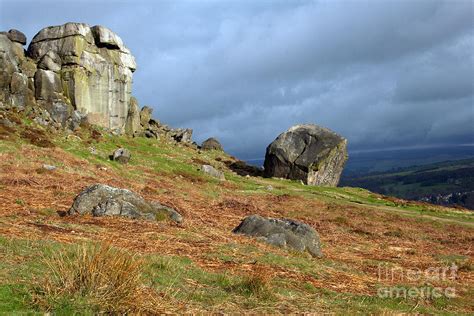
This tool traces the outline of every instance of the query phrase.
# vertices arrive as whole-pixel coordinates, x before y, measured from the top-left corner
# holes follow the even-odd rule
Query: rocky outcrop
[[[313,228],[306,224],[294,220],[286,219],[281,219],[265,218],[258,215],[252,215],[245,218],[233,231],[234,233],[246,235],[259,238],[263,241],[272,245],[283,248],[288,248],[302,252],[306,251],[315,257],[322,257],[321,245],[319,235]]]
[[[34,77],[37,68],[35,62],[25,56],[23,45],[26,39],[23,33],[15,30],[11,30],[7,32],[0,33],[0,108],[9,108],[11,107],[23,109],[28,104],[33,105],[35,102],[35,90]]]
[[[132,81],[132,74],[136,67],[134,58],[118,36],[110,30],[101,26],[92,27],[82,23],[68,23],[63,25],[44,28],[33,38],[28,48],[28,54],[38,65],[38,70],[35,77],[36,98],[45,108],[49,109],[59,103],[66,104],[62,107],[68,107],[70,112],[74,110],[87,114],[90,123],[113,129],[123,129],[129,113]]]
[[[82,191],[74,200],[73,204],[67,213],[70,215],[77,214],[91,214],[94,216],[122,216],[134,219],[160,220],[169,219],[179,223],[183,221],[182,216],[172,208],[162,205],[157,202],[150,202],[146,201],[140,196],[128,190],[124,189],[116,188],[102,184],[95,184]]]
[[[307,124],[309,125],[296,125],[280,135],[267,147],[264,165],[264,175],[267,177],[274,177],[298,180],[302,180],[305,184],[314,185],[337,186],[345,163],[347,159],[347,140],[326,128]]]
[[[206,150],[214,150],[223,151],[223,148],[219,141],[215,138],[211,137],[204,141],[201,145],[201,149]]]
[[[155,138],[164,136],[176,142],[192,144],[192,129],[173,129],[152,118],[152,108],[144,107],[140,110],[137,100],[131,96],[132,82],[132,75],[136,68],[135,59],[117,34],[102,26],[90,26],[83,23],[67,23],[63,25],[47,27],[38,32],[32,40],[25,54],[26,36],[17,30],[0,33],[0,109],[11,108],[22,111],[26,109],[30,118],[40,124],[73,130],[77,129],[82,123],[102,126],[118,134],[124,132],[128,135]]]
[[[89,123],[122,131],[130,111],[130,103],[132,74],[136,67],[134,58],[118,36],[108,29],[101,26],[92,27],[81,23],[68,23],[63,25],[43,28],[32,40],[26,53],[23,47],[27,42],[24,34],[16,30],[0,33],[0,107],[13,107],[21,110],[28,106],[30,113],[38,123],[46,125],[51,124],[57,127],[68,127],[72,129],[78,125],[78,120],[87,116]]]

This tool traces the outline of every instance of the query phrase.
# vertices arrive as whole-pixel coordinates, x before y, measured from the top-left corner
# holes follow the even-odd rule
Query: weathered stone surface
[[[277,247],[286,248],[290,248],[294,250],[302,252],[307,251],[314,257],[322,257],[321,245],[318,233],[310,226],[304,223],[298,221],[287,219],[281,219],[265,218],[258,215],[252,215],[245,218],[233,231],[235,233],[242,234],[254,237],[258,237],[262,240]]]
[[[213,167],[209,165],[202,165],[201,169],[202,171],[203,172],[211,176],[220,180],[225,180],[225,176],[223,172],[218,170]]]
[[[28,73],[23,73],[23,69],[30,70],[28,59],[25,57],[23,47],[20,43],[11,41],[8,35],[12,37],[10,33],[2,33],[0,36],[0,104],[4,107],[13,107],[19,109],[28,104],[32,104],[31,97],[34,101],[34,92],[30,88],[28,80]]]
[[[76,214],[91,214],[94,216],[122,216],[135,219],[159,220],[168,219],[179,223],[183,221],[182,216],[172,208],[162,205],[157,202],[149,202],[145,200],[140,196],[128,190],[117,188],[102,184],[95,184],[85,189],[75,198],[72,206],[68,212],[69,215]]]
[[[28,77],[22,73],[16,72],[12,74],[10,85],[10,90],[12,94],[25,94],[28,88]]]
[[[61,126],[66,126],[66,122],[70,119],[72,114],[74,111],[72,106],[63,102],[59,101],[54,101],[52,104],[48,105],[48,112],[50,113],[50,117],[52,118],[54,122],[58,123]]]
[[[125,128],[125,133],[130,136],[134,136],[135,134],[141,130],[140,121],[140,115],[138,102],[135,97],[131,97],[130,100],[130,105],[126,123]]]
[[[41,69],[54,71],[55,72],[59,72],[61,69],[61,64],[62,62],[60,57],[54,51],[50,50],[44,55],[43,56],[39,62],[37,67]]]
[[[152,117],[152,115],[153,109],[147,106],[144,106],[140,111],[140,123],[143,128],[146,129],[149,127],[149,123]]]
[[[193,130],[188,128],[184,129],[180,128],[176,129],[172,129],[169,133],[172,138],[177,142],[187,143],[191,143],[192,141],[192,136]]]
[[[101,26],[92,27],[82,23],[68,23],[63,25],[45,28],[36,34],[28,48],[28,55],[35,60],[43,70],[59,72],[60,76],[60,84],[64,89],[63,93],[77,111],[88,114],[88,119],[91,123],[112,129],[123,129],[129,112],[132,77],[132,73],[136,68],[135,60],[118,36],[108,29]],[[44,90],[40,83],[35,85],[37,89]]]
[[[215,138],[211,137],[204,141],[201,145],[201,149],[206,150],[217,150],[221,151],[223,150],[222,146],[219,141]]]
[[[345,163],[347,159],[347,140],[326,128],[308,124],[309,125],[296,125],[278,136],[267,148],[264,165],[264,175],[267,177],[274,177],[301,180],[306,184],[313,185],[337,186]]]
[[[27,40],[25,34],[15,29],[10,29],[7,34],[8,37],[11,41],[19,43],[22,45],[25,45]]]
[[[15,54],[13,50],[13,44],[5,34],[0,34],[0,89],[9,89],[11,78],[14,72],[18,72],[19,61]]]
[[[35,75],[35,92],[37,100],[42,100],[52,102],[56,100],[60,99],[63,91],[60,76],[56,73],[52,71],[48,70],[38,69]]]
[[[111,156],[111,159],[120,163],[124,164],[128,163],[131,158],[131,154],[130,151],[124,148],[120,148],[116,150],[115,150]]]

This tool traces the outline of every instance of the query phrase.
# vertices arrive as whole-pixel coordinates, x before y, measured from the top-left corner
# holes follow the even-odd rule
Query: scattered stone
[[[289,219],[281,219],[265,218],[258,215],[252,215],[245,218],[233,231],[235,233],[259,238],[261,240],[272,245],[283,248],[290,248],[300,252],[308,251],[312,256],[320,258],[322,257],[321,245],[319,235],[313,228],[306,224],[301,222]]]
[[[49,171],[53,171],[57,169],[57,167],[53,165],[43,164],[42,168]]]
[[[337,186],[345,163],[347,159],[347,140],[328,129],[314,125],[309,124],[307,125],[297,125],[292,127],[287,131],[281,134],[267,147],[264,165],[264,175],[267,177],[283,178],[303,181],[304,184],[314,185]]]
[[[127,164],[131,158],[131,154],[130,151],[124,148],[120,148],[116,150],[115,150],[111,156],[111,160],[116,161],[123,164]]]
[[[75,214],[91,214],[94,216],[122,216],[134,219],[143,219],[160,221],[168,219],[178,223],[183,222],[183,217],[175,210],[169,207],[163,205],[157,202],[149,202],[145,200],[140,196],[126,189],[117,188],[102,184],[95,184],[85,189],[75,198],[72,206],[67,213],[70,215]]]
[[[223,172],[218,170],[213,167],[209,165],[202,165],[201,170],[205,173],[211,176],[220,180],[225,180],[225,176]]]
[[[269,185],[267,187],[266,185],[266,190],[271,191],[274,189],[273,186]]]
[[[204,141],[201,145],[201,149],[206,150],[214,150],[223,151],[223,149],[220,143],[217,139],[211,137]]]

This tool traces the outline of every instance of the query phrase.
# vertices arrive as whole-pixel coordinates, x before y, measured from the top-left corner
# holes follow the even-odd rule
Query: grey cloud
[[[139,66],[134,78],[134,92],[142,105],[152,105],[159,119],[172,125],[194,128],[198,142],[209,136],[217,136],[230,152],[243,158],[262,157],[267,145],[281,132],[294,124],[314,122],[331,128],[348,138],[351,149],[360,149],[472,142],[474,133],[473,84],[474,20],[472,2],[460,0],[376,1],[170,1],[38,1],[0,0],[0,29],[17,28],[26,32],[30,37],[43,26],[73,21],[106,25],[119,34],[135,55]]]

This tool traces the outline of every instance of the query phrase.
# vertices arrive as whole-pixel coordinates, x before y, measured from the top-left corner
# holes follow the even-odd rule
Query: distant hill
[[[474,210],[474,158],[461,160],[440,162],[424,165],[393,169],[389,171],[377,172],[373,172],[363,175],[358,174],[352,175],[346,174],[341,180],[340,186],[361,187],[382,194],[389,195],[405,199],[418,200],[443,205],[457,205]]]
[[[368,151],[357,151],[349,150],[349,158],[344,171],[344,175],[348,177],[361,176],[373,172],[388,171],[397,168],[401,168],[431,164],[440,162],[474,158],[474,146],[470,145],[458,145],[454,146],[442,146],[426,148],[414,148]]]

